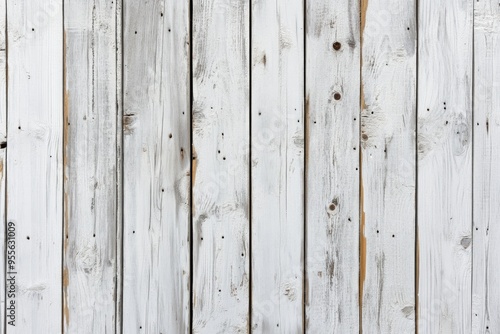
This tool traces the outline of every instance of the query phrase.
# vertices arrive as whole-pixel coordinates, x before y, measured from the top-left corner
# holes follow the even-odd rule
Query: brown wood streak
[[[359,330],[361,334],[363,332],[362,321],[362,314],[364,284],[366,276],[366,249],[365,222],[364,199],[364,194],[362,160],[362,149],[360,144],[359,158],[360,196],[360,234],[359,241],[360,255],[359,253],[360,261],[359,288]],[[361,40],[360,50],[360,115],[366,107],[364,96],[363,82],[362,78],[363,50],[363,37],[366,21],[366,17],[368,5],[368,0],[361,0],[361,8],[360,23],[361,27],[360,34],[360,42]],[[362,118],[360,116],[360,124],[362,123]]]

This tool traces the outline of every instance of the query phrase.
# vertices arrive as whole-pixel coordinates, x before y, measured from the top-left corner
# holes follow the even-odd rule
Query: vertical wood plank
[[[474,120],[473,124],[474,142],[474,180],[474,199],[473,210],[474,218],[473,241],[474,245],[473,258],[472,319],[473,333],[495,333],[500,331],[500,288],[498,284],[500,277],[500,267],[498,263],[498,255],[500,251],[500,228],[498,224],[500,217],[499,203],[500,197],[500,179],[497,174],[500,169],[500,151],[497,147],[500,143],[500,97],[498,93],[500,86],[500,65],[498,61],[500,57],[500,8],[498,1],[486,0],[475,1],[474,32],[474,52],[475,56],[474,65]]]
[[[363,263],[361,279],[362,330],[366,333],[415,333],[415,235],[416,137],[416,1],[386,0],[364,0],[362,8],[362,115],[361,119],[362,195],[362,209],[363,221],[361,233],[364,244]]]
[[[359,287],[358,282],[359,262],[359,160],[360,92],[360,9],[358,1],[343,0],[335,2],[324,0],[307,0],[306,5],[306,137],[306,271],[307,278],[306,305],[306,330],[311,333],[350,333],[359,331]]]
[[[124,138],[124,212],[123,327],[125,331],[156,333],[187,333],[190,329],[190,295],[189,291],[190,263],[189,233],[190,229],[190,139],[189,0],[147,1],[124,0],[123,4],[124,110],[123,124]]]
[[[193,191],[193,328],[195,333],[247,332],[249,327],[249,215],[250,210],[249,199],[249,53],[249,0],[193,0],[193,173],[192,177]]]
[[[469,333],[471,329],[471,255],[472,203],[472,127],[472,29],[473,0],[450,1],[442,0],[420,0],[419,5],[418,99],[418,236],[419,243],[418,330],[427,333]]]
[[[7,301],[16,300],[16,326],[7,325],[7,333],[59,333],[62,329],[62,298],[61,294],[62,280],[63,164],[63,19],[62,2],[58,0],[36,1],[20,0],[7,0],[8,64],[8,132],[7,169],[9,173],[9,181],[7,185],[7,221],[16,224],[16,296]]]
[[[123,175],[123,83],[123,32],[122,28],[123,12],[123,0],[114,0],[116,3],[116,25],[115,29],[116,53],[116,134],[116,167],[117,171],[116,176],[116,190],[117,194],[116,199],[116,257],[116,300],[115,304],[116,310],[116,319],[115,334],[123,334],[123,201],[124,180]]]
[[[6,39],[6,0],[0,2],[0,220],[1,224],[0,233],[0,254],[5,255],[0,257],[0,277],[5,278],[6,243],[5,244],[6,236],[6,206],[6,161],[7,139],[7,99],[6,101],[7,88]],[[5,313],[5,279],[2,279],[0,283],[0,325],[1,323],[0,333],[4,333]]]
[[[114,2],[102,1],[64,0],[65,61],[64,146],[65,153],[64,222],[64,243],[63,302],[64,331],[71,333],[115,332],[116,266],[116,195],[116,138],[116,6]]]
[[[252,181],[252,333],[303,333],[303,276],[304,180],[304,1],[289,1],[261,0],[252,2]]]

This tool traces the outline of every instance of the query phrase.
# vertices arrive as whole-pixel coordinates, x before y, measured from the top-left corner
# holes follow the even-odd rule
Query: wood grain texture
[[[362,329],[364,333],[415,333],[415,327],[415,225],[416,147],[415,143],[416,123],[416,1],[394,1],[370,0],[364,1],[362,47],[362,112],[361,123],[362,195],[363,229],[361,233],[365,242],[365,250],[362,283]]]
[[[306,206],[306,330],[311,333],[353,333],[359,330],[358,282],[359,266],[359,147],[360,105],[360,9],[358,1],[341,0],[334,3],[326,0],[307,0],[306,5]]]
[[[304,10],[303,1],[285,1],[261,0],[252,2],[252,183],[252,333],[303,333],[303,293],[304,191]]]
[[[123,175],[123,37],[123,0],[114,0],[116,3],[116,9],[115,13],[116,17],[115,39],[116,47],[116,116],[116,182],[116,225],[116,292],[115,313],[116,319],[115,334],[120,334],[124,333],[123,328],[123,227],[123,195],[123,184],[124,180]]]
[[[474,142],[474,180],[473,210],[474,218],[473,241],[474,245],[473,258],[472,315],[472,333],[495,333],[500,331],[500,288],[498,284],[500,277],[500,266],[498,262],[498,255],[500,251],[500,228],[498,224],[500,217],[500,208],[498,204],[500,199],[500,179],[497,174],[500,169],[500,151],[498,147],[500,140],[500,97],[497,92],[500,87],[500,65],[498,61],[500,57],[500,8],[498,1],[486,0],[480,0],[474,4],[475,8],[474,27],[474,120],[473,124]]]
[[[64,0],[65,60],[64,148],[65,154],[64,203],[64,252],[63,303],[64,331],[70,333],[115,332],[116,268],[117,191],[116,156],[117,152],[116,81],[116,4],[106,1]]]
[[[249,0],[193,0],[193,173],[192,178],[193,190],[193,333],[243,333],[249,331],[249,295],[250,291],[249,262],[249,221],[250,217],[249,192],[249,128],[249,61]]]
[[[6,254],[6,234],[6,205],[6,171],[7,129],[7,90],[7,82],[6,34],[6,0],[0,2],[0,221],[2,225],[0,229],[0,250],[1,254]],[[4,324],[5,319],[5,281],[3,278],[0,283],[0,324]],[[0,256],[0,277],[6,277],[5,273],[6,265],[6,256]],[[0,326],[0,333],[4,333],[4,326]]]
[[[63,13],[61,1],[55,0],[39,1],[7,0],[8,66],[8,135],[7,166],[9,177],[7,188],[7,220],[16,224],[16,308],[16,326],[7,325],[7,333],[61,333],[62,315],[62,235],[63,213],[63,29]]]
[[[176,0],[139,2],[132,0],[124,0],[123,4],[124,110],[123,122],[124,142],[124,198],[123,331],[155,333],[188,333],[190,329],[190,247],[189,243],[190,219],[190,136],[189,1]]]
[[[472,22],[473,0],[450,1],[440,0],[419,0],[418,105],[418,236],[419,243],[418,330],[425,333],[471,333],[471,293],[472,165],[472,43]]]

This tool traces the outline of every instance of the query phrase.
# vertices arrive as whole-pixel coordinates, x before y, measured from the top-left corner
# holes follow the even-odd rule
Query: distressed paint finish
[[[444,0],[420,0],[419,5],[418,102],[418,222],[419,258],[418,305],[418,330],[427,333],[471,333],[471,276],[472,182],[472,46],[472,24],[473,0],[448,1]]]
[[[416,147],[415,143],[416,119],[416,1],[363,0],[362,21],[363,30],[362,41],[362,114],[361,120],[362,198],[363,225],[360,232],[365,243],[364,264],[362,268],[361,287],[362,328],[364,333],[415,333],[415,219]]]
[[[7,169],[9,173],[7,187],[7,221],[16,223],[16,268],[17,272],[16,326],[7,325],[7,333],[61,333],[62,315],[61,291],[62,283],[63,160],[63,15],[61,0],[40,1],[18,0],[7,0],[8,68],[8,134]]]
[[[115,4],[107,1],[66,0],[64,4],[65,60],[64,149],[65,153],[64,220],[64,248],[63,305],[64,331],[70,333],[89,333],[106,332],[111,333],[115,331],[116,267],[116,231],[117,227],[116,160],[117,119],[116,114],[116,8]]]
[[[358,1],[341,0],[334,3],[326,0],[307,0],[306,5],[306,106],[306,259],[306,326],[309,333],[350,333],[359,331],[359,290],[358,283],[359,261],[359,189],[360,65],[360,10]]]
[[[249,196],[249,114],[249,0],[193,0],[193,173],[192,178],[193,190],[193,333],[245,333],[249,327],[249,295],[250,291],[249,262],[249,218],[250,213]]]
[[[5,240],[6,207],[5,208],[6,200],[6,161],[7,139],[7,110],[6,97],[7,93],[6,60],[6,0],[0,2],[0,220],[2,228],[0,228],[0,240]],[[3,278],[0,283],[0,323],[3,324],[5,320],[5,281]],[[6,261],[6,256],[0,256],[0,277],[5,277]],[[3,242],[0,243],[0,250],[1,254],[6,254],[5,251],[6,244]],[[4,333],[4,326],[0,326],[0,333]]]
[[[472,321],[473,333],[495,333],[500,332],[500,288],[498,283],[500,279],[500,266],[498,262],[498,255],[500,251],[500,228],[498,224],[500,217],[500,179],[497,174],[500,169],[500,151],[498,147],[500,140],[500,97],[498,93],[500,86],[500,66],[498,62],[500,55],[500,8],[498,1],[486,0],[475,1],[474,34],[474,46],[475,62],[474,72],[475,78],[474,85],[474,120],[473,124],[474,142],[474,202],[473,206],[474,218],[473,240],[474,244],[473,260]]]
[[[252,12],[252,215],[252,333],[303,333],[303,275],[304,183],[304,18],[303,1],[253,0]]]
[[[155,333],[188,333],[190,329],[190,294],[189,290],[190,264],[189,238],[190,208],[189,204],[190,184],[190,127],[189,16],[189,1],[177,0],[139,2],[134,0],[123,0],[123,64],[124,106],[123,115],[124,151],[124,168],[123,295],[123,331]]]

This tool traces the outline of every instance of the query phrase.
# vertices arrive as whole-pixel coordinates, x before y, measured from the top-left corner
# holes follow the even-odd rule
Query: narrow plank
[[[359,287],[358,282],[359,264],[359,153],[360,99],[360,9],[358,1],[341,0],[334,3],[327,0],[307,0],[306,5],[306,123],[306,276],[306,330],[311,333],[351,333],[359,331]]]
[[[64,0],[65,64],[64,142],[65,160],[64,195],[64,254],[63,303],[64,333],[89,333],[106,332],[111,333],[115,331],[116,267],[116,195],[116,49],[116,4],[106,1]]]
[[[500,8],[498,1],[488,0],[481,0],[475,3],[474,30],[474,120],[473,124],[474,142],[473,182],[474,186],[473,205],[474,222],[473,237],[474,248],[473,255],[472,318],[473,333],[495,333],[500,331],[500,288],[498,284],[500,277],[500,266],[498,262],[498,255],[500,251],[500,228],[498,224],[500,217],[499,203],[500,195],[500,179],[497,174],[500,169],[500,151],[498,147],[500,140],[500,98],[497,93],[500,86],[500,65],[498,61],[500,54]]]
[[[34,1],[22,0],[7,0],[8,70],[8,134],[7,169],[9,173],[9,181],[7,185],[7,221],[16,224],[15,245],[16,249],[15,266],[11,271],[16,271],[16,298],[8,298],[8,303],[15,301],[16,313],[15,326],[7,324],[7,333],[59,333],[62,329],[62,298],[61,294],[62,280],[63,170],[63,8],[61,0]]]
[[[116,190],[117,194],[116,199],[116,268],[116,301],[115,305],[116,309],[116,319],[115,334],[123,334],[123,187],[124,189],[123,178],[123,74],[123,28],[122,24],[123,16],[123,0],[114,0],[116,3],[116,26],[115,30],[116,38],[116,107],[116,156]]]
[[[364,265],[361,283],[362,331],[366,333],[415,333],[415,233],[416,139],[416,5],[415,0],[393,0],[389,2],[381,0],[364,0],[362,10],[362,71],[361,166],[363,228],[360,232],[365,243]]]
[[[193,0],[193,173],[192,177],[193,191],[193,333],[226,333],[247,332],[249,327],[249,217],[250,213],[249,196],[249,114],[249,0]]]
[[[6,202],[6,160],[7,138],[7,105],[6,96],[7,92],[6,61],[6,0],[0,2],[0,221],[3,226],[6,226],[6,210],[5,206]],[[5,235],[7,228],[0,228],[0,252],[5,255],[0,258],[0,277],[5,277],[6,261],[6,255],[10,255],[6,253],[6,235]],[[0,325],[1,323],[0,333],[4,333],[5,313],[5,281],[3,278],[0,283]]]
[[[304,185],[304,1],[262,0],[252,2],[252,133],[252,178],[251,182],[252,222],[252,333],[303,333],[303,306]]]
[[[472,159],[471,131],[472,111],[472,38],[473,0],[454,1],[440,0],[420,0],[419,5],[418,100],[418,237],[419,243],[418,330],[427,333],[471,333],[471,299]]]
[[[190,139],[189,0],[177,0],[140,2],[133,0],[124,0],[123,11],[124,111],[123,123],[124,141],[124,212],[123,325],[124,331],[156,333],[186,333],[190,331],[190,247],[189,242],[190,220]]]

